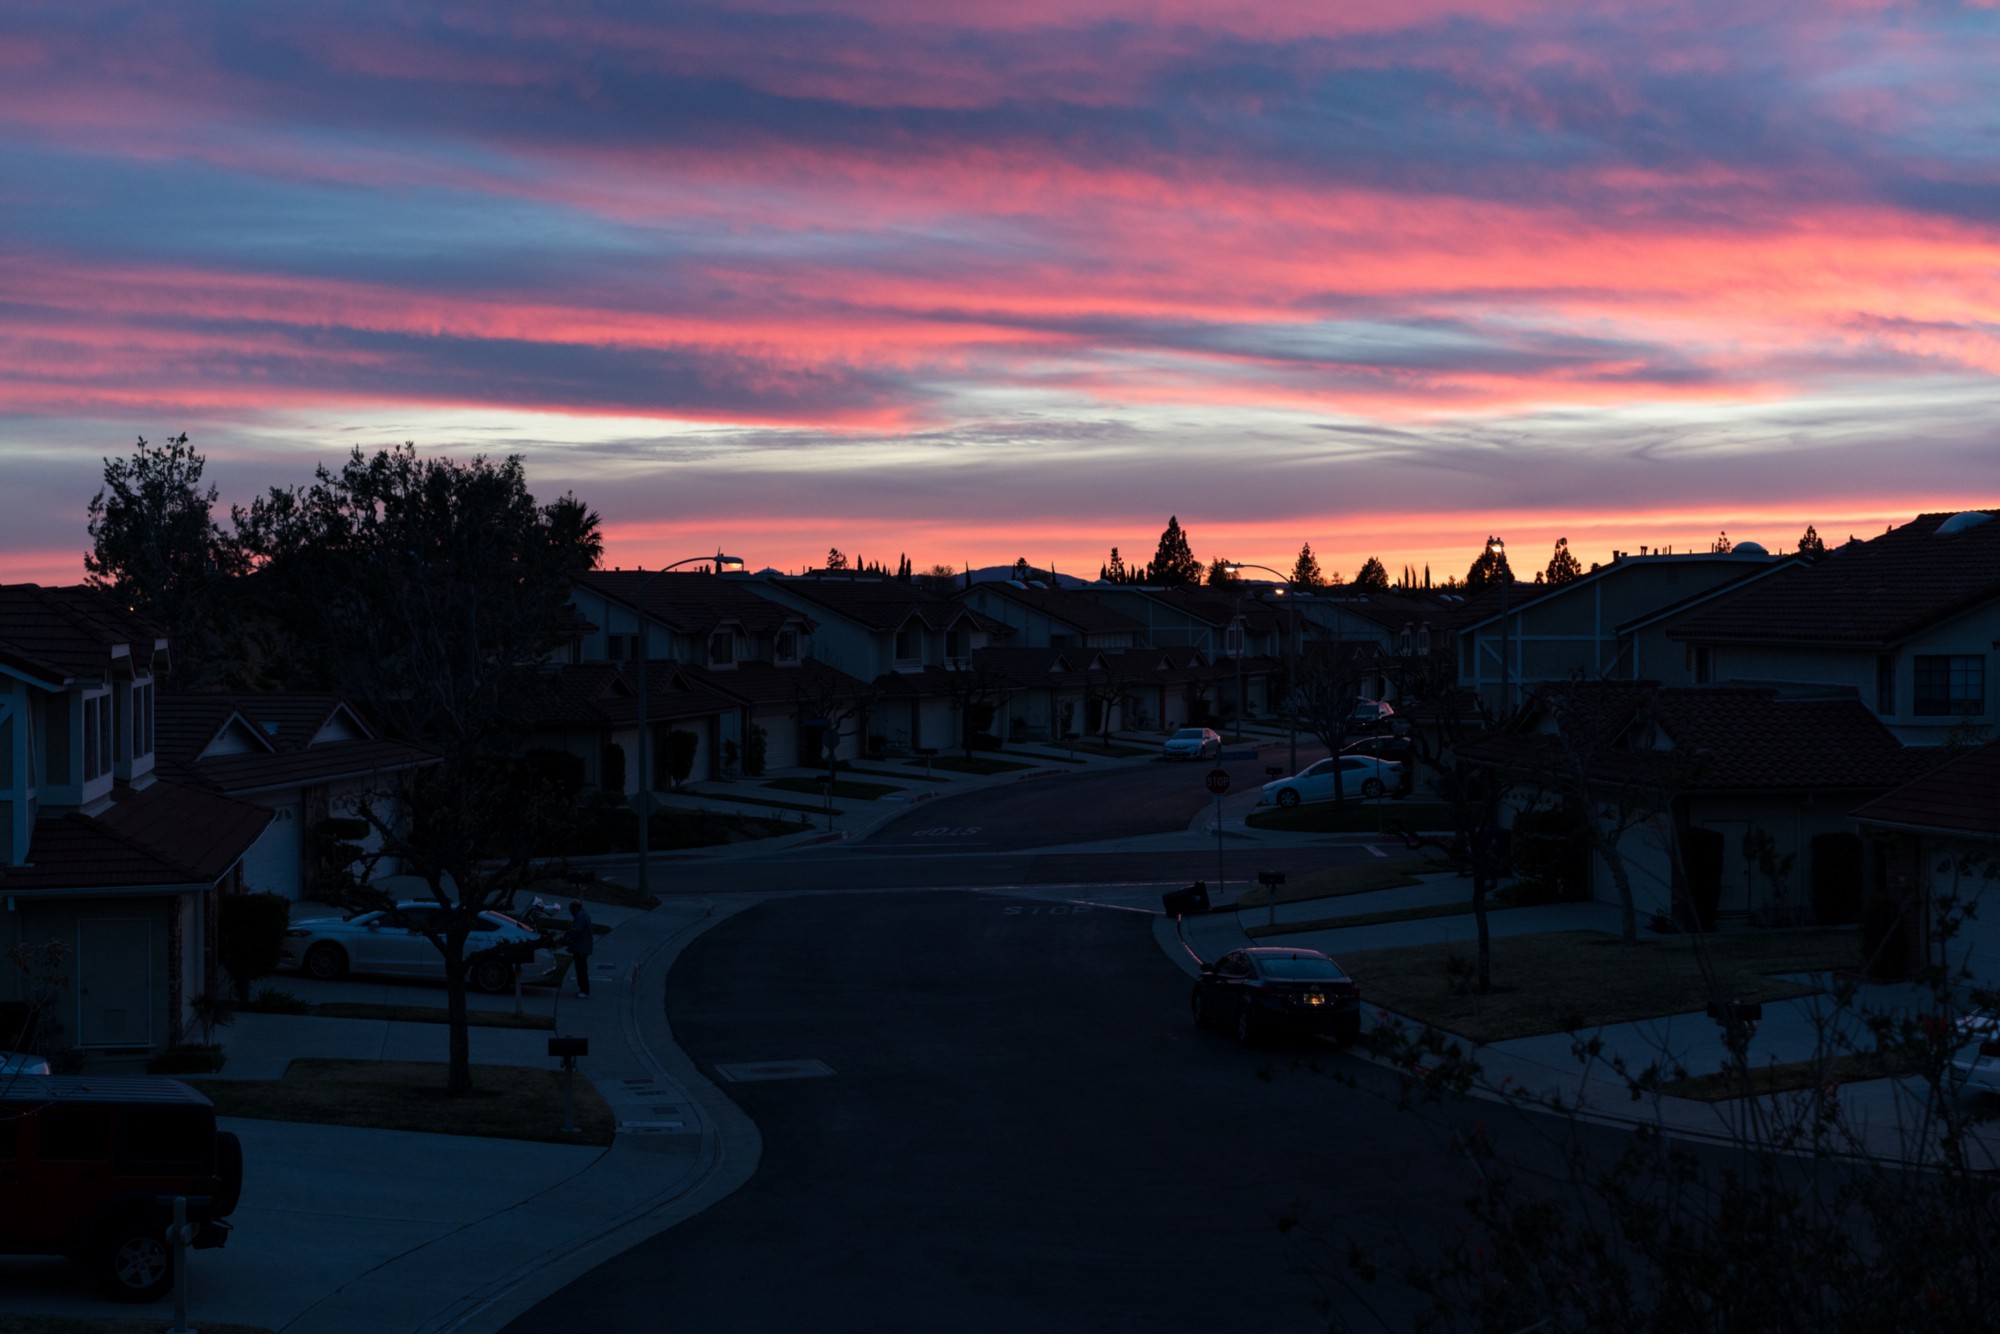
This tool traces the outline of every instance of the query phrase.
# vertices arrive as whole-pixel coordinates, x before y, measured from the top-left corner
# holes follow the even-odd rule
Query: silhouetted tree
[[[1206,583],[1210,586],[1226,586],[1236,581],[1239,575],[1230,567],[1235,563],[1227,558],[1218,557],[1209,564],[1206,575]]]
[[[1152,583],[1166,587],[1184,587],[1200,584],[1204,568],[1193,554],[1187,535],[1178,523],[1177,516],[1170,516],[1169,524],[1161,535],[1155,557],[1148,567],[1148,578]]]
[[[1100,580],[1114,584],[1122,584],[1129,581],[1129,574],[1118,549],[1115,545],[1111,548],[1108,562],[1100,568]]]
[[[1464,584],[1468,590],[1476,592],[1496,584],[1513,582],[1514,577],[1508,564],[1503,546],[1496,537],[1489,536],[1480,553],[1469,569]]]
[[[954,591],[958,572],[952,565],[940,563],[931,566],[918,578],[918,582],[925,592],[937,596],[948,596]]]
[[[824,568],[830,571],[846,570],[849,566],[848,557],[837,548],[830,548],[827,557]]]
[[[1325,586],[1326,580],[1309,543],[1303,544],[1290,575],[1290,581],[1294,586],[1304,589],[1317,589]]]
[[[1387,591],[1389,587],[1389,580],[1385,566],[1379,558],[1371,556],[1365,560],[1356,575],[1352,587],[1370,591]]]
[[[1827,554],[1827,546],[1810,523],[1798,541],[1797,548],[1798,553],[1810,559],[1816,559]]]
[[[246,568],[240,548],[212,518],[218,495],[214,485],[202,489],[205,458],[190,447],[186,433],[155,446],[140,438],[130,459],[104,459],[104,485],[88,505],[88,529],[93,547],[84,557],[88,583],[163,625],[171,640],[172,677],[183,687],[209,685],[227,678],[243,656],[235,647],[232,577]]]
[[[1711,545],[1710,551],[1717,554],[1727,554],[1733,550],[1733,545],[1725,530],[1719,532],[1718,536]]]
[[[1556,540],[1552,556],[1544,573],[1545,582],[1552,586],[1561,586],[1582,576],[1583,572],[1580,563],[1569,550],[1566,536]]]

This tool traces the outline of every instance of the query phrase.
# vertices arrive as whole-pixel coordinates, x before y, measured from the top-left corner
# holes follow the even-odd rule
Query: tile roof
[[[820,698],[830,693],[835,699],[856,698],[868,691],[865,682],[812,659],[804,659],[794,666],[782,666],[758,660],[739,661],[730,671],[711,671],[691,665],[682,669],[688,680],[714,692],[751,705],[791,705],[807,698]]]
[[[536,725],[599,728],[634,725],[639,720],[636,664],[595,662],[561,666],[533,703],[530,711]],[[713,679],[713,673],[698,677],[695,671],[672,661],[648,661],[646,715],[656,723],[733,711],[740,704],[703,682]]]
[[[650,617],[689,634],[705,634],[721,623],[735,621],[752,634],[766,633],[800,617],[800,613],[760,595],[753,580],[693,572],[598,570],[577,575],[576,582],[630,606],[636,598],[643,600],[642,610]]]
[[[76,812],[37,821],[30,840],[31,865],[0,868],[0,892],[205,886],[214,883],[238,861],[274,816],[270,810],[186,785],[157,781],[144,789],[116,788],[112,805],[93,817]]]
[[[962,598],[975,591],[1000,595],[1034,609],[1045,615],[1086,633],[1138,631],[1144,628],[1141,623],[1100,603],[1088,595],[1074,590],[1052,590],[1041,588],[1025,588],[1005,581],[987,581],[957,595]]]
[[[192,765],[232,715],[240,715],[252,731],[278,752],[302,751],[344,702],[337,695],[300,692],[260,693],[190,693],[162,691],[158,698],[155,731],[156,747],[162,762]],[[372,737],[373,731],[354,709],[346,710],[363,732]]]
[[[1819,560],[1790,568],[1691,618],[1667,632],[1675,639],[1888,645],[1956,613],[2000,597],[2000,522],[1988,521],[1942,537],[1937,530],[1953,515],[1930,512],[1873,540],[1841,546]],[[2000,516],[2000,509],[1977,512]]]
[[[280,788],[370,777],[436,764],[439,756],[398,742],[378,740],[355,740],[328,743],[295,751],[227,755],[200,761],[186,771],[191,780],[225,793],[240,795]]]
[[[150,669],[157,645],[165,639],[164,630],[152,621],[116,604],[106,595],[82,586],[44,587],[33,584],[0,585],[0,655],[11,665],[56,685],[68,679],[100,679],[110,672],[115,648],[127,647],[134,662]]]
[[[1858,807],[1852,815],[1859,822],[1939,831],[1986,840],[2000,840],[2000,740],[1950,758],[1922,776]]]
[[[913,617],[930,629],[943,629],[962,620],[980,621],[973,612],[953,599],[934,596],[916,585],[890,579],[782,578],[769,580],[771,585],[876,630],[896,630]]]

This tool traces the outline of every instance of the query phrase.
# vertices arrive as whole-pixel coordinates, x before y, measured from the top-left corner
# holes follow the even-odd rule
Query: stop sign
[[[1219,795],[1226,793],[1231,783],[1230,775],[1223,769],[1218,767],[1208,772],[1205,777],[1205,784],[1210,792]]]

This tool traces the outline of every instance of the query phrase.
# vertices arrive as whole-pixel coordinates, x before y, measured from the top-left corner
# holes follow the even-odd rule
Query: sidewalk
[[[610,1148],[237,1119],[224,1121],[245,1142],[245,1187],[227,1248],[190,1254],[190,1312],[193,1323],[239,1323],[297,1332],[494,1330],[587,1270],[721,1199],[751,1176],[762,1148],[755,1128],[676,1047],[662,1005],[662,979],[680,950],[705,928],[758,900],[747,895],[724,903],[679,898],[628,919],[601,940],[592,961],[592,1000],[528,991],[523,1008],[557,1015],[558,1031],[590,1039],[581,1070],[610,1105],[620,1130]],[[218,1033],[230,1052],[223,1078],[273,1078],[295,1057],[441,1061],[449,1029],[437,1023],[247,1014]],[[89,1272],[59,1259],[0,1257],[9,1312],[28,1315],[133,1316],[133,1308],[104,1300]],[[443,988],[364,981],[319,985],[293,975],[272,984],[320,999],[444,1006]],[[546,1053],[547,1031],[472,1027],[469,1038],[474,1062],[557,1067]],[[478,1009],[513,1008],[513,997],[477,997]]]
[[[1703,1010],[1607,1026],[1580,1034],[1557,1033],[1500,1041],[1472,1049],[1488,1095],[1544,1103],[1557,1098],[1589,1119],[1625,1124],[1649,1124],[1689,1137],[1729,1139],[1752,1111],[1739,1100],[1711,1102],[1664,1096],[1636,1101],[1614,1061],[1635,1073],[1655,1063],[1683,1066],[1691,1075],[1715,1072],[1728,1057],[1720,1026]],[[1193,977],[1202,962],[1244,946],[1296,945],[1339,958],[1366,950],[1461,941],[1471,950],[1477,928],[1472,914],[1251,936],[1247,932],[1274,919],[1282,924],[1466,900],[1470,883],[1449,874],[1421,876],[1416,886],[1235,911],[1229,908],[1185,919],[1179,932],[1165,916],[1156,920],[1155,935],[1164,952]],[[1752,1067],[1812,1059],[1829,1034],[1847,1034],[1864,1050],[1874,1046],[1859,1015],[1837,1007],[1825,992],[1766,1004],[1748,1050]],[[1901,1161],[1929,1090],[1914,1077],[1844,1082],[1834,1094],[1864,1153]],[[1612,905],[1587,901],[1491,912],[1488,927],[1495,938],[1577,930],[1619,931],[1619,911]],[[1922,1012],[1924,993],[1915,985],[1883,984],[1866,987],[1860,1002],[1870,1011],[1894,1015]],[[1974,1128],[1972,1149],[1989,1167],[2000,1171],[2000,1123]],[[1366,1004],[1367,978],[1360,977],[1366,1017],[1374,1025],[1398,1023],[1417,1028],[1415,1021]],[[1602,1045],[1594,1060],[1580,1060],[1579,1044],[1594,1039]],[[1804,975],[1800,981],[1831,982]]]

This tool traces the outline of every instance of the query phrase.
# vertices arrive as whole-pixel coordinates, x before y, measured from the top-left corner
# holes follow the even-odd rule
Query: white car
[[[1170,759],[1182,758],[1189,759],[1219,758],[1223,742],[1222,737],[1214,731],[1203,727],[1186,727],[1177,731],[1163,743],[1163,758]]]
[[[444,981],[444,957],[425,930],[442,910],[436,902],[401,902],[391,909],[363,913],[347,918],[317,918],[296,920],[285,933],[280,968],[296,968],[313,978],[329,980],[353,973]],[[554,957],[541,946],[542,934],[505,914],[489,911],[479,914],[477,926],[466,936],[467,984],[479,991],[498,994],[510,990],[520,960],[552,970]],[[504,945],[519,960],[490,952]]]
[[[1317,762],[1296,775],[1264,784],[1259,804],[1293,808],[1301,803],[1332,800],[1335,795],[1335,783],[1338,778],[1341,796],[1380,797],[1400,785],[1400,764],[1362,755],[1344,754]]]
[[[1952,1058],[1952,1076],[1955,1087],[1962,1094],[2000,1094],[2000,1018],[1990,1014],[1973,1014],[1962,1017],[1957,1023],[1962,1042]]]
[[[29,1075],[47,1076],[51,1074],[51,1068],[46,1059],[36,1055],[0,1050],[0,1076]]]

